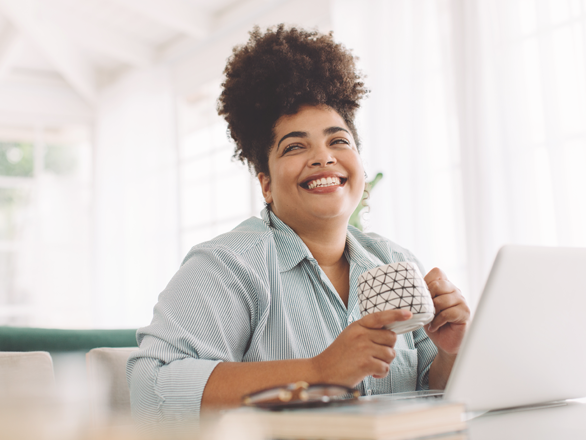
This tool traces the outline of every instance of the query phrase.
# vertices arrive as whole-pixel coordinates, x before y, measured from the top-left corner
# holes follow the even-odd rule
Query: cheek
[[[363,165],[360,157],[356,152],[353,157],[349,157],[347,163],[347,169],[351,171],[354,176],[354,180],[357,184],[357,186],[364,186],[365,182],[365,173]]]
[[[293,186],[293,182],[296,182],[296,178],[293,175],[291,167],[289,167],[283,164],[279,164],[278,166],[273,166],[271,169],[271,190],[273,194],[282,194],[292,190],[291,189]]]
[[[365,175],[365,171],[359,158],[359,162],[354,164],[353,170],[354,176],[354,180],[355,184],[353,189],[353,193],[354,193],[358,201],[362,198],[363,193],[365,189],[366,180]]]

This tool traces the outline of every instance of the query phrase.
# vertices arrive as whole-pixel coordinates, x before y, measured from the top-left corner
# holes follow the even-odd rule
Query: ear
[[[267,174],[260,172],[262,173],[258,173],[257,177],[259,181],[265,202],[268,204],[271,204],[273,200],[272,195],[270,182],[270,176],[266,175]]]

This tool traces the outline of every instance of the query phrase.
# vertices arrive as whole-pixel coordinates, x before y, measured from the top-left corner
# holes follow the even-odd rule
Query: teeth
[[[316,179],[316,180],[309,182],[308,187],[309,189],[313,189],[317,187],[325,187],[329,186],[340,185],[341,181],[338,177],[328,177],[326,178]]]

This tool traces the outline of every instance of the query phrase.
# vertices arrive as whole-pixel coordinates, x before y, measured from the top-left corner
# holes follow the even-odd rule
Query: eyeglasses
[[[263,390],[243,396],[242,402],[246,406],[272,410],[277,410],[293,408],[306,408],[324,406],[329,405],[336,402],[341,403],[357,399],[360,394],[358,390],[341,385],[327,384],[311,384],[301,381],[295,383]]]

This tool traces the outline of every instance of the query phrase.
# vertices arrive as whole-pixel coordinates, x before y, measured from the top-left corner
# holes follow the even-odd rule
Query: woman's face
[[[295,115],[285,115],[278,120],[275,126],[275,143],[270,151],[268,163],[270,176],[260,172],[258,176],[265,200],[279,218],[295,230],[326,220],[346,223],[362,197],[365,181],[363,166],[353,137],[343,118],[333,109],[323,106],[303,106]]]

